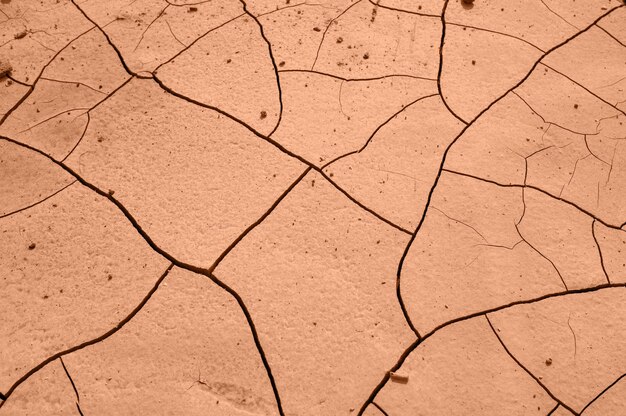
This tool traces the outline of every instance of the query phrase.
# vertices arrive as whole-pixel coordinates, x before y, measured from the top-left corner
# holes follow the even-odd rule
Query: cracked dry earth
[[[13,67],[0,81],[0,415],[361,415],[366,416],[489,415],[626,416],[626,6],[619,0],[476,0],[472,6],[456,0],[70,0],[0,0],[0,68]]]

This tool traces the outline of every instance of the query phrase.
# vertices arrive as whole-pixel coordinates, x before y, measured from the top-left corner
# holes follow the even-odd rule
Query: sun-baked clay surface
[[[46,415],[393,416],[467,415],[626,416],[626,17],[623,0],[474,0],[36,0],[0,0],[0,416]]]

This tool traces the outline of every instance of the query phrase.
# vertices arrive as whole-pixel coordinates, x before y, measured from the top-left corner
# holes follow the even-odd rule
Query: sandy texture
[[[319,0],[0,0],[0,416],[99,415],[340,416],[619,416],[626,413],[626,4],[621,0]]]

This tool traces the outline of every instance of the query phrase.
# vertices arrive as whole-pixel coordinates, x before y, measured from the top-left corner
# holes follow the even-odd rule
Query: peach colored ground
[[[472,5],[449,0],[0,0],[0,70],[13,69],[0,78],[0,415],[198,415],[375,416],[460,415],[625,416],[626,405],[626,8],[621,0],[475,0]]]

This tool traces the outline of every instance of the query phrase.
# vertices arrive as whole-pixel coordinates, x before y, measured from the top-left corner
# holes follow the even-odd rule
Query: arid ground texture
[[[283,416],[626,416],[626,4],[615,0],[0,0],[0,416],[96,415]]]

